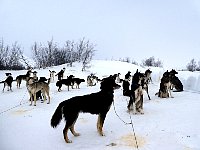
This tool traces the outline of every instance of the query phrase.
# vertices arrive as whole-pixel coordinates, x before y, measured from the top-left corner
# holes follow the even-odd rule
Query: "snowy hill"
[[[74,96],[87,94],[99,91],[99,83],[95,86],[88,88],[86,82],[81,84],[79,89],[71,89],[67,92],[67,87],[63,86],[60,93],[55,85],[56,81],[50,83],[50,88],[51,104],[42,103],[37,100],[37,106],[29,106],[28,95],[24,80],[20,89],[17,89],[15,81],[13,84],[13,92],[7,91],[0,93],[0,150],[43,150],[48,149],[48,150],[89,149],[93,150],[97,149],[102,150],[102,149],[133,150],[166,150],[200,150],[200,132],[199,128],[200,124],[199,118],[200,110],[200,73],[194,72],[180,71],[178,75],[184,86],[184,92],[172,92],[174,98],[162,99],[154,95],[159,90],[159,82],[165,69],[161,68],[149,68],[153,71],[152,76],[153,82],[149,86],[150,95],[152,100],[149,101],[144,91],[144,115],[135,115],[127,113],[127,104],[128,98],[122,95],[122,89],[115,90],[114,104],[116,112],[124,121],[128,123],[132,121],[133,125],[123,123],[115,113],[113,105],[107,115],[103,129],[106,136],[100,137],[96,130],[97,115],[87,114],[80,114],[75,127],[82,136],[75,137],[69,132],[69,138],[74,142],[70,144],[66,144],[64,140],[62,131],[64,127],[64,121],[55,129],[51,128],[50,124],[50,120],[56,108],[60,102]],[[129,70],[133,75],[137,69],[142,72],[148,69],[128,63],[116,61],[109,61],[95,60],[91,62],[91,67],[85,72],[81,72],[81,65],[77,63],[70,67],[66,65],[57,66],[45,69],[37,70],[39,76],[49,77],[49,69],[58,72],[65,66],[64,78],[72,73],[75,77],[85,78],[91,73],[95,73],[100,79],[115,73],[121,73],[121,79]],[[0,71],[0,80],[5,80],[5,72],[11,72],[14,78],[20,74],[25,74],[27,70],[17,71],[6,71]],[[3,84],[0,84],[0,89],[3,89]],[[135,141],[134,132],[136,136]],[[136,142],[138,146],[137,149]]]

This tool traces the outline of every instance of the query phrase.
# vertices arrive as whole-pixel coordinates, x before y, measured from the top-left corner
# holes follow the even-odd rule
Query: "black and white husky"
[[[8,87],[8,92],[9,90],[12,91],[12,86],[13,78],[11,73],[6,73],[7,78],[3,81],[1,82],[0,83],[4,83],[3,91],[3,93],[6,86]]]
[[[171,83],[170,72],[167,70],[168,71],[164,72],[163,77],[161,79],[159,91],[154,95],[158,95],[158,97],[163,98],[169,98],[169,97],[173,98],[171,91]]]
[[[129,111],[132,110],[134,111],[134,114],[141,113],[139,114],[144,114],[143,109],[143,85],[142,85],[144,78],[145,77],[143,73],[138,72],[138,69],[135,74],[134,74],[132,78],[131,91],[132,95],[131,93],[131,98],[127,107]]]

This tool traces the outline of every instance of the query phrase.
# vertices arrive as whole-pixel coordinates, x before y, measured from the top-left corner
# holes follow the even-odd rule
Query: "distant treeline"
[[[36,42],[32,45],[31,52],[32,50],[33,58],[31,58],[35,61],[36,65],[37,66],[31,66],[28,62],[28,61],[24,56],[23,52],[20,45],[18,45],[16,41],[12,46],[6,45],[5,46],[3,39],[0,42],[0,70],[18,70],[33,67],[39,68],[43,68],[60,65],[62,64],[69,63],[70,67],[75,62],[81,62],[82,64],[82,70],[85,70],[88,66],[94,55],[95,49],[95,45],[88,40],[85,40],[85,38],[83,38],[77,42],[73,41],[67,40],[64,45],[64,46],[60,47],[57,43],[53,41],[53,38],[51,41],[47,41],[47,45],[44,45],[40,43]]]
[[[158,59],[159,60],[155,60],[154,56],[144,59],[140,65],[143,66],[147,66],[150,67],[148,66],[159,67],[163,67],[163,65],[162,61]],[[123,59],[119,59],[120,61],[125,62],[131,63],[137,65],[139,65],[139,63],[137,63],[137,62],[133,60],[131,61],[132,60],[128,57],[127,57]]]
[[[156,67],[163,67],[163,65],[162,61],[158,59],[156,61],[154,57],[155,56],[151,56],[151,57],[144,59],[141,64],[140,64],[133,60],[131,61],[132,60],[128,57],[121,59],[120,60],[120,61],[125,62],[131,63],[137,65],[144,66],[146,66],[151,67],[149,66]],[[191,72],[196,71],[200,71],[200,61],[198,61],[198,63],[194,60],[196,59],[192,59],[186,66],[186,70],[185,68],[181,70],[193,71]]]
[[[4,42],[2,39],[0,42],[0,70],[19,70],[24,69],[26,68],[22,65],[21,61],[23,54],[21,48],[17,43],[16,41],[15,43],[11,45],[13,46],[5,45],[4,46]]]
[[[52,40],[47,42],[47,45],[43,45],[39,43],[35,42],[33,46],[32,45],[33,58],[35,61],[38,68],[44,68],[52,66],[55,66],[67,63],[69,63],[69,64],[71,67],[74,62],[81,62],[83,67],[82,66],[82,70],[85,70],[86,67],[88,67],[88,65],[92,59],[92,58],[94,55],[95,49],[95,45],[88,40],[85,40],[85,37],[77,42],[71,41],[69,40],[65,42],[64,46],[60,47],[59,46],[57,43]]]
[[[88,40],[84,38],[80,39],[82,40],[76,41],[78,42],[68,40],[65,42],[63,46],[59,46],[58,43],[54,42],[53,39],[49,41],[47,41],[47,44],[42,44],[38,42],[33,43],[32,47],[31,45],[32,58],[36,64],[36,66],[32,66],[30,65],[28,60],[24,56],[23,51],[20,45],[16,42],[10,46],[11,45],[9,45],[4,44],[3,38],[0,42],[0,70],[19,70],[26,69],[31,67],[40,68],[44,68],[68,63],[71,67],[74,62],[78,62],[82,63],[82,70],[85,70],[87,68],[95,53],[95,45]],[[157,61],[152,55],[151,57],[144,59],[140,65],[144,66],[163,67],[163,64],[161,60],[157,59]],[[186,70],[191,71],[200,71],[200,61],[197,63],[194,58],[186,65]],[[128,57],[121,59],[119,59],[120,61],[134,64],[139,65],[137,62],[132,60]]]

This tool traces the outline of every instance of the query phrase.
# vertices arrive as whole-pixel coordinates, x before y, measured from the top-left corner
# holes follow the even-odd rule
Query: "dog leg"
[[[10,91],[13,92],[12,90],[12,86],[10,86]]]
[[[19,81],[20,80],[16,79],[17,84],[17,88],[19,88]]]
[[[97,124],[97,130],[99,133],[100,125],[100,114],[98,115]]]
[[[67,126],[67,123],[63,131],[64,138],[67,144],[68,143],[72,143],[71,139],[70,141],[69,139],[67,133],[68,135],[69,126]]]
[[[128,112],[129,111],[133,110],[133,98],[131,96],[127,107],[128,108]]]
[[[36,93],[34,93],[34,106],[36,106]]]
[[[139,109],[137,110],[141,113],[139,114],[144,114],[143,107],[143,95],[141,95],[140,98],[139,105]]]
[[[4,82],[3,93],[5,88],[5,83]]]
[[[135,97],[134,108],[133,106],[134,110],[133,114],[137,114],[138,112],[139,105],[140,97],[138,89],[136,90],[135,91]]]
[[[78,136],[79,134],[74,131],[74,125],[78,117],[78,113],[76,114],[68,113],[70,114],[64,114],[65,120],[66,118],[66,123],[65,127],[63,131],[64,138],[67,144],[68,143],[73,143],[71,142],[73,141],[69,140],[68,135],[68,133],[69,128],[74,136]]]
[[[32,106],[32,102],[34,98],[32,94],[32,93],[29,92],[30,98],[29,99],[31,103],[30,102],[30,106]]]
[[[46,92],[49,98],[49,96],[47,92],[47,91],[42,90],[42,92],[44,99],[44,103],[46,100]]]
[[[143,111],[143,95],[141,95],[140,98],[140,106]]]
[[[49,92],[47,92],[48,99],[48,103],[46,104],[50,104],[50,99]]]
[[[174,98],[172,95],[171,91],[172,90],[168,89],[168,92],[171,98]]]
[[[41,99],[41,103],[44,103],[46,99],[46,95],[44,94],[46,94],[42,89],[41,91],[41,95],[42,95]]]
[[[11,90],[9,89],[9,85],[7,85],[7,91]]]
[[[74,123],[70,128],[70,130],[74,136],[80,136],[80,133],[75,132],[74,127]]]
[[[136,107],[135,101],[133,104],[133,114],[137,114]]]
[[[147,94],[150,101],[151,99],[148,93]]]
[[[76,118],[76,119],[70,128],[71,133],[75,136],[80,136],[80,134],[76,132],[75,133],[74,126],[78,117],[78,114]]]
[[[149,95],[148,88],[148,84],[145,89],[149,100],[151,100],[151,99]]]
[[[165,98],[163,92],[161,91],[159,91],[159,97],[161,98]]]
[[[134,114],[139,114],[137,113],[143,114],[141,113],[143,110],[142,105],[141,98],[142,97],[138,96],[134,104],[135,105],[134,108]]]
[[[21,79],[19,79],[18,86],[19,89],[21,84]]]
[[[97,129],[98,131],[101,136],[105,136],[102,129],[103,127],[104,122],[106,115],[107,114],[99,114],[98,117],[97,125]]]
[[[129,111],[133,110],[133,104],[135,100],[135,95],[133,94],[132,93],[131,89],[130,92],[129,90],[130,94],[128,94],[130,98],[129,101],[127,108],[128,108],[128,112],[131,112]],[[135,92],[133,92],[133,93],[134,93]]]

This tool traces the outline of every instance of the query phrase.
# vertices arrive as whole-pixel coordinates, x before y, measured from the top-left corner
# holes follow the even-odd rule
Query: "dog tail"
[[[62,109],[65,104],[65,101],[63,101],[63,103],[62,101],[56,109],[51,119],[51,125],[53,128],[57,127],[57,126],[60,122],[62,119],[62,113],[63,115]]]
[[[1,81],[0,84],[5,82],[6,81]]]

